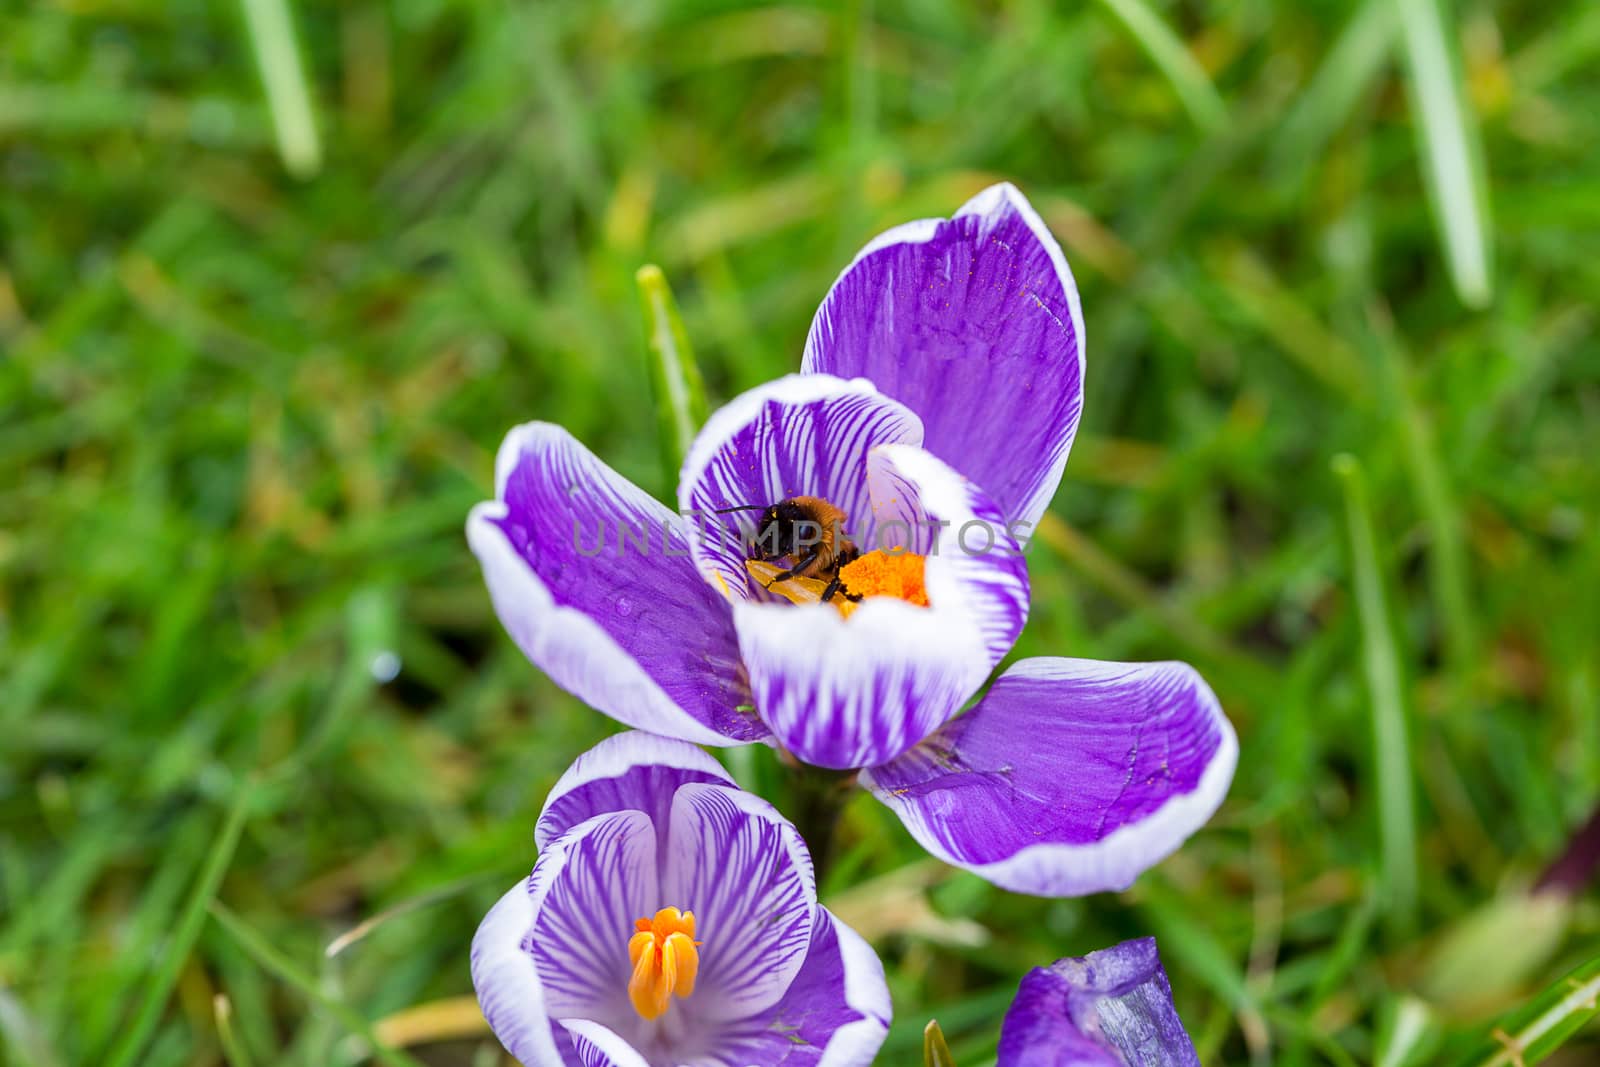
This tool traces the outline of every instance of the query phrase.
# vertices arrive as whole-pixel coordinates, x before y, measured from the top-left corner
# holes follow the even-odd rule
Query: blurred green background
[[[486,906],[533,862],[532,823],[545,791],[576,754],[614,728],[551,685],[500,632],[461,530],[505,430],[524,419],[559,420],[626,475],[664,491],[634,271],[656,261],[674,285],[714,401],[796,368],[809,318],[836,272],[882,227],[951,210],[991,180],[1017,181],[1060,238],[1083,290],[1089,372],[1085,421],[1050,523],[1030,550],[1035,608],[1018,653],[1191,660],[1213,683],[1242,738],[1231,798],[1211,826],[1124,895],[1052,902],[1013,896],[929,862],[889,814],[865,797],[848,807],[823,895],[871,936],[887,964],[898,1019],[880,1063],[917,1064],[924,1022],[939,1017],[963,1067],[991,1063],[1000,1017],[1024,969],[1147,932],[1158,935],[1180,1006],[1207,1064],[1512,1063],[1502,1035],[1539,1053],[1594,1014],[1600,919],[1578,852],[1552,892],[1529,893],[1600,798],[1600,465],[1600,7],[1587,3],[1124,0],[741,5],[703,1],[540,3],[40,0],[0,10],[0,1063],[35,1066],[363,1063],[491,1066],[500,1060],[468,997],[467,943]],[[1556,1054],[1571,1065],[1600,1057],[1593,1027]],[[740,769],[780,797],[773,763],[757,754]]]

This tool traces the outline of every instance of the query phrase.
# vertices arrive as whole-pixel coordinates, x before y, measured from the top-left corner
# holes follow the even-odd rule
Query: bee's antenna
[[[762,511],[766,510],[765,506],[759,505],[747,505],[743,506],[735,506],[715,509],[711,509],[712,513],[719,514],[725,514],[742,511]]]

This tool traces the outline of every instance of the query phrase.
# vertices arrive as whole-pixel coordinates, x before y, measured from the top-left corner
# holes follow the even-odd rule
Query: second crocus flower
[[[738,789],[714,759],[692,745],[635,732],[614,736],[580,758],[550,793],[536,827],[539,857],[530,877],[508,891],[484,920],[473,942],[472,976],[484,1014],[501,1043],[526,1067],[674,1067],[685,1064],[779,1067],[867,1067],[886,1035],[891,1008],[881,963],[865,942],[818,903],[810,856],[796,829],[767,803]]]

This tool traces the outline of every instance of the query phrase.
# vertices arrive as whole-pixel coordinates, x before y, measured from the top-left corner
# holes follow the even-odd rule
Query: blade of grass
[[[1333,466],[1344,493],[1355,597],[1362,635],[1363,661],[1369,695],[1378,796],[1382,878],[1388,918],[1394,931],[1404,933],[1414,929],[1418,905],[1417,851],[1406,706],[1403,692],[1400,658],[1391,627],[1372,514],[1362,469],[1356,458],[1347,454],[1334,457]]]
[[[1413,104],[1425,180],[1435,212],[1449,272],[1458,297],[1469,307],[1484,308],[1492,297],[1490,250],[1489,200],[1459,69],[1446,29],[1442,0],[1397,0],[1405,49],[1408,91]]]
[[[224,932],[261,966],[323,1009],[349,1030],[366,1041],[374,1057],[390,1067],[424,1067],[415,1057],[382,1043],[370,1022],[349,1006],[325,993],[314,979],[300,970],[262,935],[220,902],[211,902],[210,913]]]
[[[394,1013],[378,1021],[373,1029],[386,1042],[400,1048],[449,1040],[470,1039],[490,1034],[490,1030],[478,1000],[475,995],[465,994],[417,1004]]]
[[[500,872],[480,872],[468,875],[401,901],[362,921],[333,940],[325,948],[325,955],[330,959],[367,936],[384,923],[422,908],[431,906],[484,884],[499,881]]]
[[[253,1061],[232,1023],[233,1010],[232,1003],[226,994],[218,993],[213,997],[213,1013],[219,1040],[225,1057],[230,1067],[254,1067]]]
[[[1236,686],[1265,696],[1275,690],[1276,682],[1261,663],[1175,601],[1154,588],[1139,575],[1116,560],[1083,534],[1057,516],[1048,513],[1042,517],[1035,534],[1036,538],[1058,556],[1109,593],[1133,608],[1146,613],[1197,656],[1232,671]]]
[[[203,925],[206,909],[212,902],[233,857],[255,793],[254,780],[246,780],[237,786],[232,804],[212,845],[192,894],[165,949],[164,956],[148,982],[144,984],[142,997],[121,1037],[103,1059],[104,1067],[126,1067],[136,1061],[157,1022]]]
[[[0,984],[0,1062],[12,1062],[4,1057],[8,1049],[15,1056],[20,1067],[61,1067],[65,1062],[55,1051],[34,1021],[25,1011],[21,1003]]]
[[[1373,84],[1391,53],[1396,21],[1393,0],[1367,0],[1346,25],[1324,61],[1282,123],[1280,133],[1268,151],[1275,170],[1300,173],[1322,157],[1322,149],[1364,93]]]
[[[1435,439],[1434,427],[1416,396],[1409,362],[1388,316],[1377,307],[1368,307],[1368,322],[1387,381],[1386,395],[1395,403],[1407,467],[1424,518],[1428,526],[1431,544],[1428,558],[1430,585],[1457,694],[1466,694],[1470,673],[1476,663],[1476,617],[1468,589],[1467,560],[1459,508]]]
[[[311,105],[311,98],[287,0],[242,0],[248,37],[262,78],[280,156],[287,171],[296,178],[310,178],[321,169],[322,151]]]
[[[662,462],[668,492],[675,490],[681,464],[708,412],[702,379],[674,297],[660,266],[648,263],[635,273],[643,309],[649,358],[649,375],[655,400]]]
[[[1380,1023],[1375,1067],[1409,1067],[1427,1062],[1440,1040],[1439,1024],[1427,1002],[1411,995],[1403,995],[1389,1003],[1386,1016]]]
[[[1460,1067],[1531,1067],[1558,1049],[1574,1034],[1600,1013],[1600,955],[1553,983],[1526,1005],[1510,1014],[1484,1036],[1477,1049],[1457,1061]]]
[[[1219,130],[1228,123],[1227,107],[1206,73],[1180,39],[1143,0],[1101,0],[1104,6],[1120,21],[1167,79],[1196,126],[1208,132]]]

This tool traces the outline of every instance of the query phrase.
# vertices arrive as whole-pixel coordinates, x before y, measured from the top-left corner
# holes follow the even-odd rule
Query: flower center
[[[924,582],[927,557],[907,552],[888,553],[882,550],[874,550],[841,567],[839,573],[843,588],[853,596],[886,596],[898,598],[920,606],[928,606],[929,602]]]
[[[693,993],[699,965],[698,946],[702,943],[694,939],[696,921],[692,912],[681,912],[677,907],[666,907],[657,911],[653,918],[638,918],[635,924],[636,931],[629,940],[628,949],[633,971],[628,986],[630,999],[636,1011],[646,1020],[653,1020],[665,1013],[674,994],[686,998]]]
[[[919,606],[929,606],[925,582],[926,556],[909,552],[873,550],[838,568],[839,587],[829,601],[847,618],[863,598],[876,596],[894,597]],[[773,580],[785,572],[783,567],[765,561],[752,560],[745,562],[748,572],[768,590],[796,604],[818,603],[827,592],[832,580],[809,577],[792,577],[779,581]]]

